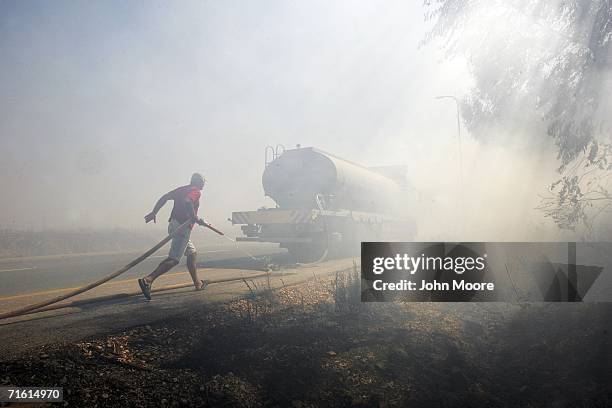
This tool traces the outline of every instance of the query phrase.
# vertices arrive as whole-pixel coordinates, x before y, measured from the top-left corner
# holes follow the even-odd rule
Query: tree
[[[591,229],[595,217],[607,210],[611,203],[609,176],[612,166],[612,151],[610,140],[609,106],[605,106],[605,80],[610,78],[612,31],[612,0],[583,1],[579,0],[438,0],[425,2],[426,18],[433,26],[424,40],[441,39],[448,56],[462,55],[467,58],[476,85],[461,101],[462,120],[476,139],[491,139],[495,127],[526,131],[538,137],[551,137],[558,149],[559,179],[551,185],[539,208],[560,227],[574,229],[578,224]]]

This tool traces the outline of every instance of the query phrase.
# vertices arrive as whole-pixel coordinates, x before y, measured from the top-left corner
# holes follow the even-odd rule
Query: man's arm
[[[157,222],[156,221],[156,215],[159,211],[165,204],[167,201],[171,199],[171,192],[164,194],[156,203],[153,209],[150,213],[145,216],[145,222],[147,223],[151,221]]]

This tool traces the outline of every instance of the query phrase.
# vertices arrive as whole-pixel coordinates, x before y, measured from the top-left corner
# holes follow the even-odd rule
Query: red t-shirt
[[[189,201],[192,203],[195,210],[196,216],[198,211],[201,194],[200,190],[196,187],[191,185],[187,185],[178,188],[168,193],[170,195],[170,199],[174,201],[173,209],[172,210],[169,221],[174,219],[182,224],[183,223],[191,218],[191,206],[189,205]]]

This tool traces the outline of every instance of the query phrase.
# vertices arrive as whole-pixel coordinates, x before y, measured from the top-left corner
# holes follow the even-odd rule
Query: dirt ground
[[[430,303],[360,304],[358,270],[323,279],[316,277],[305,283],[272,291],[263,283],[246,282],[250,287],[250,296],[227,304],[205,305],[179,319],[165,320],[73,344],[53,344],[26,358],[1,362],[0,381],[1,385],[63,386],[65,405],[81,407],[149,406],[336,407],[396,406],[437,407],[612,407],[612,344],[610,340],[612,304],[442,304]]]

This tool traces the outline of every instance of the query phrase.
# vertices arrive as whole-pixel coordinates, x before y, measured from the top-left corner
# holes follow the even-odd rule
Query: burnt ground
[[[424,303],[400,304],[360,304],[358,274],[348,273],[330,280],[314,279],[306,283],[273,291],[251,285],[251,296],[222,305],[204,305],[179,319],[164,320],[75,343],[50,345],[27,357],[1,362],[0,381],[1,385],[63,386],[66,405],[79,407],[150,406],[227,406],[316,407],[320,406],[515,407],[612,407],[612,363],[610,335],[612,308],[611,304],[446,304]]]

